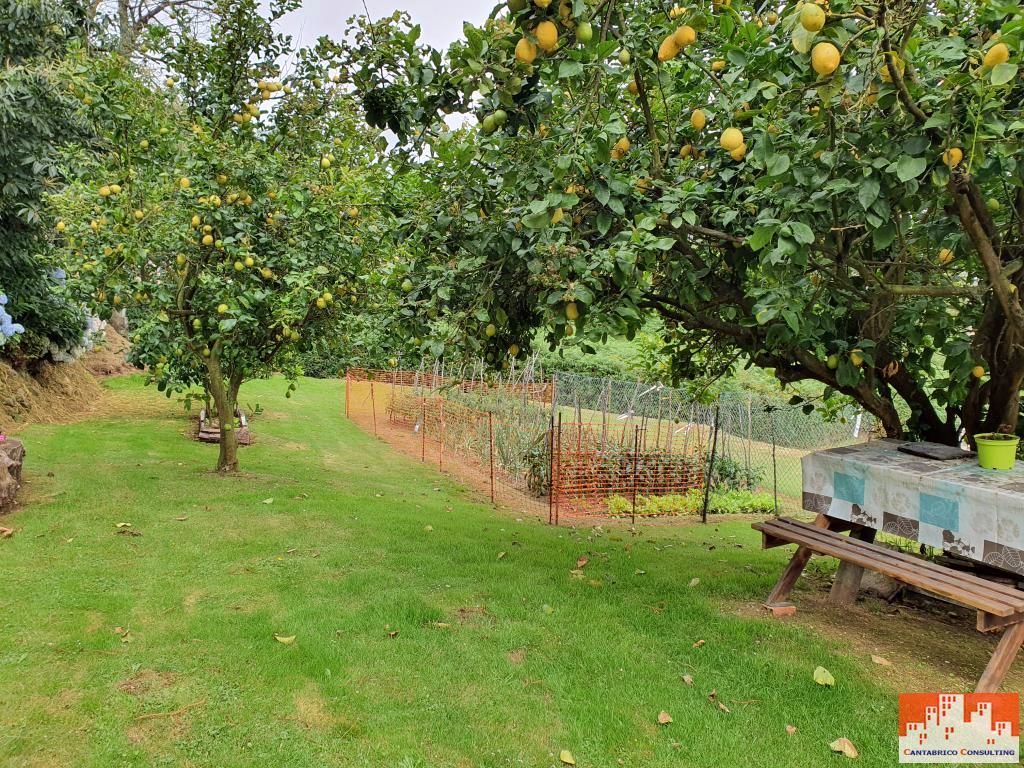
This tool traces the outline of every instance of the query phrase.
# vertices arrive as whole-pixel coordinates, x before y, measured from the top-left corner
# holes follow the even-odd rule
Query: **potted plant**
[[[1012,470],[1015,464],[1016,452],[1020,438],[1016,435],[1000,433],[986,433],[974,435],[974,440],[977,446],[978,462],[982,468],[996,470]]]

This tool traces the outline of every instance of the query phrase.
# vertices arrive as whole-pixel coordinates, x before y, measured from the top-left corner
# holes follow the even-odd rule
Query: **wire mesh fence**
[[[482,369],[447,368],[438,364],[415,371],[352,370],[347,373],[345,409],[349,418],[407,454],[450,473],[487,494],[495,502],[560,521],[561,517],[637,513],[637,499],[686,499],[707,504],[708,477],[713,485],[770,493],[778,510],[799,510],[801,493],[800,459],[808,452],[871,439],[873,424],[868,417],[853,410],[832,420],[753,394],[728,394],[711,403],[695,402],[679,390],[657,385],[563,373],[546,377],[532,363],[494,379]]]

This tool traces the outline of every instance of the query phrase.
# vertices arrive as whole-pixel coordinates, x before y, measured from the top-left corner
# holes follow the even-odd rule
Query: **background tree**
[[[8,319],[0,328],[0,354],[13,361],[32,362],[49,355],[59,355],[81,344],[85,319],[80,311],[66,301],[61,292],[62,274],[54,269],[43,224],[44,193],[59,183],[61,175],[57,160],[61,146],[83,135],[84,124],[75,118],[74,105],[65,95],[56,67],[76,37],[74,3],[5,1],[0,2],[0,207],[0,293],[6,297],[2,313]]]
[[[301,53],[294,72],[282,80],[276,62],[288,49],[289,39],[274,33],[273,23],[296,3],[278,2],[264,15],[254,0],[226,0],[210,4],[218,33],[214,38],[197,37],[187,14],[179,8],[174,26],[160,33],[168,45],[162,62],[168,77],[161,87],[145,81],[145,75],[118,54],[85,63],[73,87],[105,140],[105,153],[86,152],[70,159],[80,170],[80,180],[55,202],[72,278],[92,307],[104,315],[124,306],[133,318],[136,361],[148,366],[157,385],[169,393],[197,384],[204,386],[219,418],[221,434],[218,470],[233,471],[238,465],[234,417],[243,381],[279,370],[295,379],[294,355],[315,335],[334,333],[345,314],[356,310],[367,289],[368,262],[386,241],[388,229],[380,225],[385,209],[367,192],[382,187],[372,163],[373,144],[361,135],[347,101],[333,84],[325,84],[326,72],[314,52]]]
[[[417,31],[401,18],[361,25],[364,48],[354,47],[345,69],[362,96],[368,122],[389,127],[401,138],[395,156],[406,159],[423,195],[406,231],[421,256],[408,265],[408,333],[430,348],[486,355],[496,363],[529,348],[535,326],[543,326],[552,345],[573,332],[595,341],[611,333],[633,333],[651,311],[661,316],[676,376],[689,376],[697,366],[725,371],[742,359],[774,370],[780,381],[816,380],[854,399],[878,418],[887,433],[955,443],[961,435],[1017,427],[1024,367],[1024,314],[1018,289],[1024,280],[1024,187],[1020,162],[1024,91],[1016,64],[1024,21],[1017,2],[949,2],[713,3],[675,7],[649,0],[511,2],[442,56],[417,44]],[[447,112],[472,112],[480,124],[474,132],[450,130],[442,120]],[[438,309],[452,330],[445,336],[425,313]]]

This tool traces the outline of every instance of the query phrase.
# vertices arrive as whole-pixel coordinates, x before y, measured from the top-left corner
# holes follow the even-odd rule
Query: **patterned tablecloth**
[[[811,453],[802,459],[804,509],[860,524],[1024,575],[1024,461],[1012,471],[981,470],[974,458],[942,461],[916,457],[896,450],[904,441],[880,440],[869,443]]]

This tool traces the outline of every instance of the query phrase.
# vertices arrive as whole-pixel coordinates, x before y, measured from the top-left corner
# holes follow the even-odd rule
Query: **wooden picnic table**
[[[1006,629],[975,690],[992,691],[999,687],[1024,640],[1024,592],[1010,585],[951,568],[871,543],[879,530],[1024,577],[1024,465],[1006,473],[981,469],[973,457],[943,461],[914,456],[897,450],[904,441],[880,440],[874,442],[812,453],[803,458],[803,507],[818,515],[814,525],[784,518],[753,524],[762,534],[765,548],[795,543],[799,547],[765,604],[771,609],[792,608],[786,599],[813,553],[832,556],[842,561],[832,588],[832,601],[841,604],[855,600],[865,567],[978,611],[977,630],[991,632]]]

